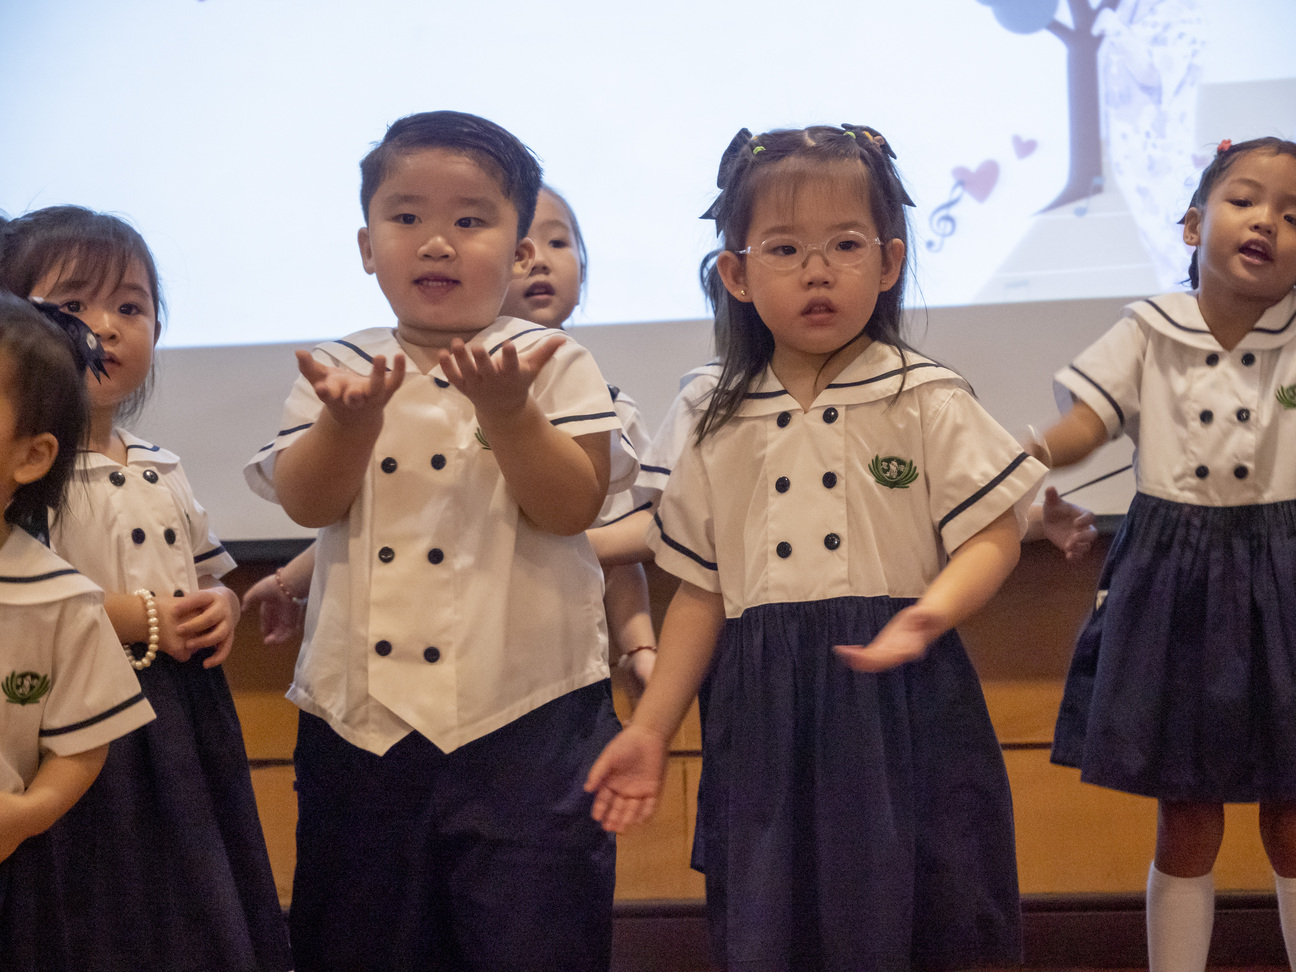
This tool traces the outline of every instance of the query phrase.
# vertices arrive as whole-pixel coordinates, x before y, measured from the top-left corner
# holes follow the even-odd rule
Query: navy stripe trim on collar
[[[66,568],[38,575],[26,576],[0,576],[0,583],[11,583],[15,584],[24,583],[34,583],[43,581],[66,575],[74,575],[80,573],[76,569],[70,568]]]
[[[713,571],[718,571],[717,563],[707,561],[699,555],[669,536],[664,530],[661,519],[659,514],[654,514],[654,520],[659,530],[662,541],[669,547],[679,553],[691,559],[706,569]]]
[[[1101,393],[1115,412],[1121,428],[1125,426],[1125,417],[1122,410],[1119,406],[1114,397],[1091,377],[1072,364],[1069,368],[1090,383],[1093,387]]]
[[[212,558],[226,553],[226,548],[221,544],[216,547],[200,555],[195,556],[194,563],[196,564]]]
[[[509,341],[515,341],[522,336],[539,331],[557,330],[561,333],[560,329],[554,329],[538,326],[520,332],[506,339],[490,349],[489,354],[493,354]]]
[[[938,522],[938,531],[942,531],[949,522],[972,506],[1000,484],[1025,461],[1030,457],[1023,451],[1002,471],[988,483],[957,506]]]
[[[156,445],[134,444],[126,445],[126,450],[129,451],[135,449],[140,449],[145,451],[154,452],[160,451],[160,446]]]
[[[618,522],[640,512],[652,509],[652,502],[648,501],[628,512],[607,521],[601,525],[606,526]]]
[[[750,392],[744,395],[744,399],[753,400],[758,400],[771,399],[791,394],[785,390],[776,390],[765,392]]]
[[[372,363],[374,358],[359,347],[352,343],[344,340],[338,340],[333,343],[346,347],[350,349],[360,356],[366,361]]]
[[[664,474],[668,476],[671,474],[671,468],[650,465],[641,463],[640,467],[642,471],[647,472]]]
[[[592,420],[613,417],[615,417],[615,412],[611,411],[594,413],[562,417],[550,420],[552,425],[557,426],[573,422]]]
[[[1161,307],[1152,300],[1148,299],[1144,301],[1159,313],[1169,323],[1173,326],[1188,333],[1205,334],[1210,334],[1209,329],[1201,329],[1188,327],[1179,323],[1175,320]]]
[[[52,728],[40,728],[38,735],[43,738],[71,733],[94,725],[106,720],[144,700],[144,693],[141,691],[134,696],[96,716],[67,726]]]
[[[942,367],[933,362],[919,362],[872,377],[854,382],[834,382],[826,386],[825,390],[860,386],[885,380],[922,368]]]

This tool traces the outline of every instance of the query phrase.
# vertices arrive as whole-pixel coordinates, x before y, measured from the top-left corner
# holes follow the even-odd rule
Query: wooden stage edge
[[[1028,968],[1146,968],[1145,903],[1140,895],[1093,894],[1075,895],[1023,895],[1024,966]],[[612,972],[711,972],[719,967],[712,962],[702,900],[629,900],[616,903]],[[1274,894],[1221,891],[1217,896],[1210,965],[1214,967],[1286,967],[1286,959]]]

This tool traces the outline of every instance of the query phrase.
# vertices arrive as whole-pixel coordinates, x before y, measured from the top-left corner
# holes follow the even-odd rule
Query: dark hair
[[[546,192],[556,200],[566,214],[574,236],[573,244],[577,254],[580,276],[580,294],[583,299],[586,283],[588,267],[588,252],[578,220],[570,204],[562,194],[548,184],[541,184],[541,191]]]
[[[523,238],[533,219],[537,197],[541,184],[541,168],[534,154],[513,135],[497,124],[474,115],[452,111],[434,111],[410,115],[393,122],[384,137],[360,162],[361,178],[360,200],[367,224],[371,200],[387,176],[392,162],[403,155],[420,149],[443,148],[469,157],[493,177],[518,212],[518,239]]]
[[[1296,143],[1276,137],[1262,137],[1237,143],[1221,142],[1214,158],[1202,172],[1198,185],[1191,198],[1188,209],[1196,209],[1204,216],[1206,204],[1213,189],[1237,160],[1250,153],[1260,151],[1276,155],[1286,155],[1296,158]],[[1194,248],[1189,267],[1189,281],[1195,290],[1199,285],[1198,248]]]
[[[164,305],[155,261],[146,243],[138,231],[121,217],[76,206],[65,205],[40,209],[15,218],[0,226],[0,287],[22,297],[32,297],[34,288],[50,271],[75,269],[79,275],[100,289],[118,287],[136,260],[144,268],[159,325],[163,319]],[[123,422],[138,414],[152,391],[153,375],[151,370],[144,383],[118,406],[115,418]]]
[[[839,172],[868,203],[882,241],[900,239],[905,245],[903,263],[895,286],[879,294],[876,307],[861,333],[904,352],[912,349],[902,336],[904,289],[910,266],[909,230],[905,206],[912,204],[891,161],[894,155],[878,132],[860,127],[817,126],[796,130],[777,130],[753,137],[744,129],[726,151],[718,181],[723,191],[703,218],[714,218],[723,246],[705,257],[700,268],[701,283],[715,314],[715,344],[723,366],[718,384],[697,427],[698,441],[719,429],[735,415],[743,398],[774,355],[774,338],[752,304],[738,300],[725,289],[717,267],[720,254],[745,248],[753,211],[759,194],[772,188],[792,196],[806,180],[830,171]]]
[[[14,435],[24,437],[50,433],[57,439],[58,451],[50,470],[41,478],[18,488],[4,514],[5,520],[38,535],[45,532],[47,510],[59,512],[76,462],[77,452],[86,439],[89,409],[84,373],[67,334],[47,320],[29,301],[0,290],[0,384],[14,411]]]

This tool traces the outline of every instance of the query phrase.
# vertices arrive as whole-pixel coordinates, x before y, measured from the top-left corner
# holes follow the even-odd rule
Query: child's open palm
[[[310,384],[324,406],[339,424],[348,425],[378,416],[403,382],[406,369],[406,358],[399,353],[394,356],[391,369],[387,369],[385,356],[379,354],[373,358],[371,373],[366,376],[344,369],[322,364],[305,351],[297,351],[296,355],[300,372]]]
[[[615,737],[603,751],[592,767],[585,784],[585,791],[596,793],[591,813],[606,831],[617,833],[652,817],[663,782],[666,764],[666,746],[661,737],[631,724]]]
[[[447,379],[473,403],[478,413],[505,415],[520,410],[526,403],[531,386],[539,372],[566,340],[560,334],[555,334],[520,353],[512,341],[505,341],[495,358],[481,345],[467,346],[459,338],[453,341],[450,349],[441,351],[439,362]]]
[[[838,645],[835,650],[849,668],[864,672],[881,672],[924,657],[929,644],[948,627],[938,613],[919,604],[914,604],[898,612],[867,646],[855,645]]]

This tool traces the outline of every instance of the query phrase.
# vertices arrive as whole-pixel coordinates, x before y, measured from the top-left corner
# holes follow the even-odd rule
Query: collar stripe
[[[33,583],[40,582],[62,576],[78,574],[80,572],[72,568],[66,568],[38,575],[26,576],[0,576],[0,583],[11,583],[15,584],[24,583]]]

